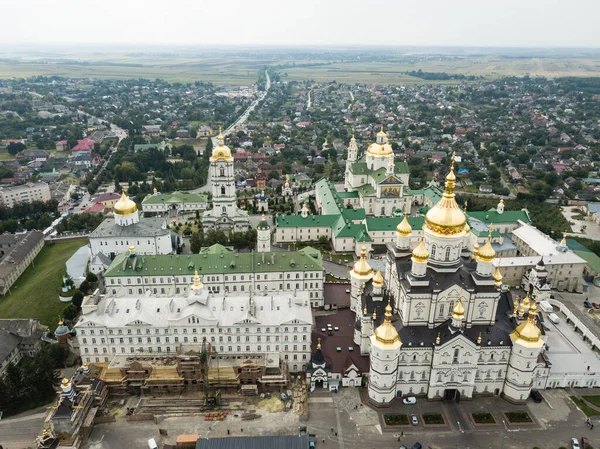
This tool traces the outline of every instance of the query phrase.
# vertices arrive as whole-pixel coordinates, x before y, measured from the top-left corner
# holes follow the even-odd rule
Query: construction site
[[[295,422],[305,419],[307,414],[307,391],[305,379],[301,376],[290,377],[286,363],[282,363],[277,354],[239,355],[220,355],[211,351],[207,344],[201,352],[173,355],[115,355],[110,362],[81,366],[70,379],[64,379],[56,403],[49,412],[43,430],[37,442],[38,449],[77,449],[84,444],[94,425],[120,422],[151,421],[156,424],[169,417],[194,416],[204,421],[222,422],[230,417],[242,421],[258,420],[264,414],[286,411],[295,416]]]

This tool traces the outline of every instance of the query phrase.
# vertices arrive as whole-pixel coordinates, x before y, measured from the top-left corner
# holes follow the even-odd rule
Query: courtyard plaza
[[[198,433],[202,438],[213,437],[296,434],[301,426],[306,425],[309,433],[316,435],[317,447],[340,449],[396,448],[403,444],[409,447],[416,442],[433,449],[475,448],[488,449],[517,449],[538,447],[542,449],[557,449],[561,446],[568,446],[570,438],[586,436],[595,444],[594,434],[585,424],[585,415],[572,403],[564,389],[543,391],[544,402],[537,404],[530,401],[525,405],[513,405],[498,397],[484,397],[458,403],[429,402],[418,398],[416,405],[407,405],[397,402],[384,410],[374,410],[364,402],[366,391],[356,388],[346,388],[337,393],[322,391],[313,393],[309,399],[309,416],[307,422],[301,422],[298,416],[291,411],[271,413],[257,409],[254,399],[241,400],[238,412],[232,413],[223,421],[204,421],[201,416],[194,416],[166,418],[156,425],[151,421],[127,422],[123,419],[114,423],[95,426],[84,449],[121,449],[126,441],[128,447],[145,447],[148,438],[155,438],[160,448],[164,444],[174,444],[177,435],[185,433]],[[383,415],[389,413],[418,414],[419,426],[382,427]],[[526,412],[533,418],[534,424],[520,425],[508,424],[502,413],[511,411]],[[495,425],[475,426],[469,416],[476,412],[490,412],[496,421]],[[423,413],[441,413],[448,425],[440,427],[422,425]],[[254,411],[262,417],[247,422],[240,418],[244,410]],[[160,436],[158,428],[167,430],[168,436]],[[600,393],[594,390],[587,393]]]

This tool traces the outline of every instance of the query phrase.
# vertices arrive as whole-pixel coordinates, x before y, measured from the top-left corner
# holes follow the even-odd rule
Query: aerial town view
[[[292,4],[271,0],[210,2],[199,0],[18,1],[4,3],[0,33],[0,449],[591,449],[600,443],[600,359],[600,33],[597,26],[600,4],[591,0],[478,2],[474,0],[413,2],[338,0]]]

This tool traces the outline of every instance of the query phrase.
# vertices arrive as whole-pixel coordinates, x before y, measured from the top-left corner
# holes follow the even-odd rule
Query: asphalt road
[[[30,446],[34,447],[35,438],[40,434],[47,411],[44,407],[43,411],[29,415],[24,416],[20,415],[16,417],[4,419],[0,420],[0,443],[4,449],[23,449]]]

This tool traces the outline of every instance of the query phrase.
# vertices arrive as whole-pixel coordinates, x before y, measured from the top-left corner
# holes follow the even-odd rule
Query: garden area
[[[505,412],[506,417],[510,423],[533,423],[533,421],[527,412]]]
[[[483,412],[479,412],[481,413],[472,413],[471,415],[473,419],[473,421],[477,424],[496,424],[496,422],[494,418],[491,413]]]
[[[409,424],[409,420],[407,415],[405,414],[385,414],[384,417],[384,421],[386,425],[391,426],[398,426],[407,425]]]
[[[39,318],[42,324],[47,325],[52,332],[57,326],[58,318],[62,315],[65,305],[58,298],[66,268],[65,263],[79,248],[87,244],[87,240],[82,239],[63,242],[46,244],[29,267],[22,274],[11,288],[10,293],[0,300],[0,316],[6,319],[11,318]]]
[[[581,398],[574,396],[570,396],[570,398],[585,415],[589,417],[596,416],[600,415],[600,412],[599,412],[585,403]],[[600,408],[600,397],[596,396],[583,396],[587,401],[595,405],[597,402]]]
[[[424,424],[427,425],[444,425],[445,421],[443,415],[436,413],[424,413],[422,416]]]

